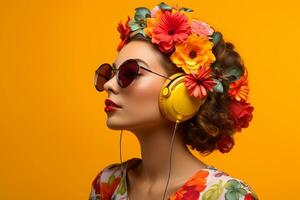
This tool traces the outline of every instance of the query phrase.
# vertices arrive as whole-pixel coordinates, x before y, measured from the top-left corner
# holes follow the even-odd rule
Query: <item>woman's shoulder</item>
[[[208,172],[206,179],[206,185],[203,190],[200,194],[201,200],[254,200],[258,200],[258,198],[256,194],[250,186],[244,181],[225,172],[218,169],[213,166],[210,166],[206,169]]]
[[[136,157],[123,161],[122,163],[113,163],[109,164],[102,169],[97,175],[95,178],[96,179],[100,179],[101,177],[101,181],[108,181],[109,178],[113,175],[114,177],[118,177],[124,174],[122,174],[126,169],[126,168],[131,166],[133,164],[141,160],[138,158],[134,158]]]

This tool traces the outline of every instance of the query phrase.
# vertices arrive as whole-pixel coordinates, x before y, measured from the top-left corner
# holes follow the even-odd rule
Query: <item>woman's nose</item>
[[[104,83],[103,87],[106,92],[108,93],[112,92],[116,93],[119,88],[118,89],[117,77],[115,74],[114,76]]]

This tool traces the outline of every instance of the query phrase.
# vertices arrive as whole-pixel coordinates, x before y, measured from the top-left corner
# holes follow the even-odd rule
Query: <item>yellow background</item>
[[[11,0],[1,2],[0,23],[1,27],[0,36],[1,62],[0,85],[0,103],[1,107],[0,130],[1,134],[0,145],[0,199],[19,199],[34,200],[67,199],[78,200],[87,199],[90,191],[91,182],[99,171],[108,164],[119,161],[119,131],[108,130],[105,123],[104,101],[106,94],[97,93],[93,85],[94,71],[101,62],[112,62],[117,54],[116,47],[120,40],[116,28],[119,21],[125,22],[127,15],[133,16],[135,7],[145,6],[151,9],[161,1],[139,1],[135,0],[119,2],[115,1],[66,1],[50,0],[40,1],[36,0],[20,1]],[[207,22],[223,33],[225,40],[233,42],[244,61],[249,73],[250,101],[254,108],[254,117],[249,127],[236,135],[236,145],[229,154],[214,153],[204,159],[194,152],[200,159],[248,183],[257,194],[261,200],[279,200],[299,199],[299,174],[300,164],[299,153],[300,123],[299,110],[300,99],[299,90],[300,82],[299,3],[290,0],[280,1],[242,0],[204,1],[178,1],[179,5],[195,9],[193,15]],[[128,132],[124,132],[123,145],[123,160],[140,156],[138,143],[134,136]],[[177,1],[164,1],[170,5]]]

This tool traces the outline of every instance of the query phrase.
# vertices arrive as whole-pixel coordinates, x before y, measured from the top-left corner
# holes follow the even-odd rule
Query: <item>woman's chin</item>
[[[107,119],[107,120],[106,124],[109,129],[116,130],[120,130],[124,129],[124,126],[120,123],[116,122],[111,119]]]

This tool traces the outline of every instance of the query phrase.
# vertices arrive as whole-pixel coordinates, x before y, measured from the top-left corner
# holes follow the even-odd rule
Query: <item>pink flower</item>
[[[192,20],[191,25],[192,32],[200,36],[204,36],[207,37],[213,34],[214,30],[206,23],[201,21],[196,20]]]
[[[151,17],[154,18],[158,10],[160,10],[160,8],[161,7],[158,6],[154,7],[151,11]]]
[[[211,71],[211,67],[207,68],[203,66],[201,66],[198,70],[197,74],[196,75],[193,71],[189,74],[185,75],[185,85],[188,90],[189,94],[194,97],[202,99],[207,96],[208,93],[207,90],[213,92],[213,87],[217,84],[212,78]]]

